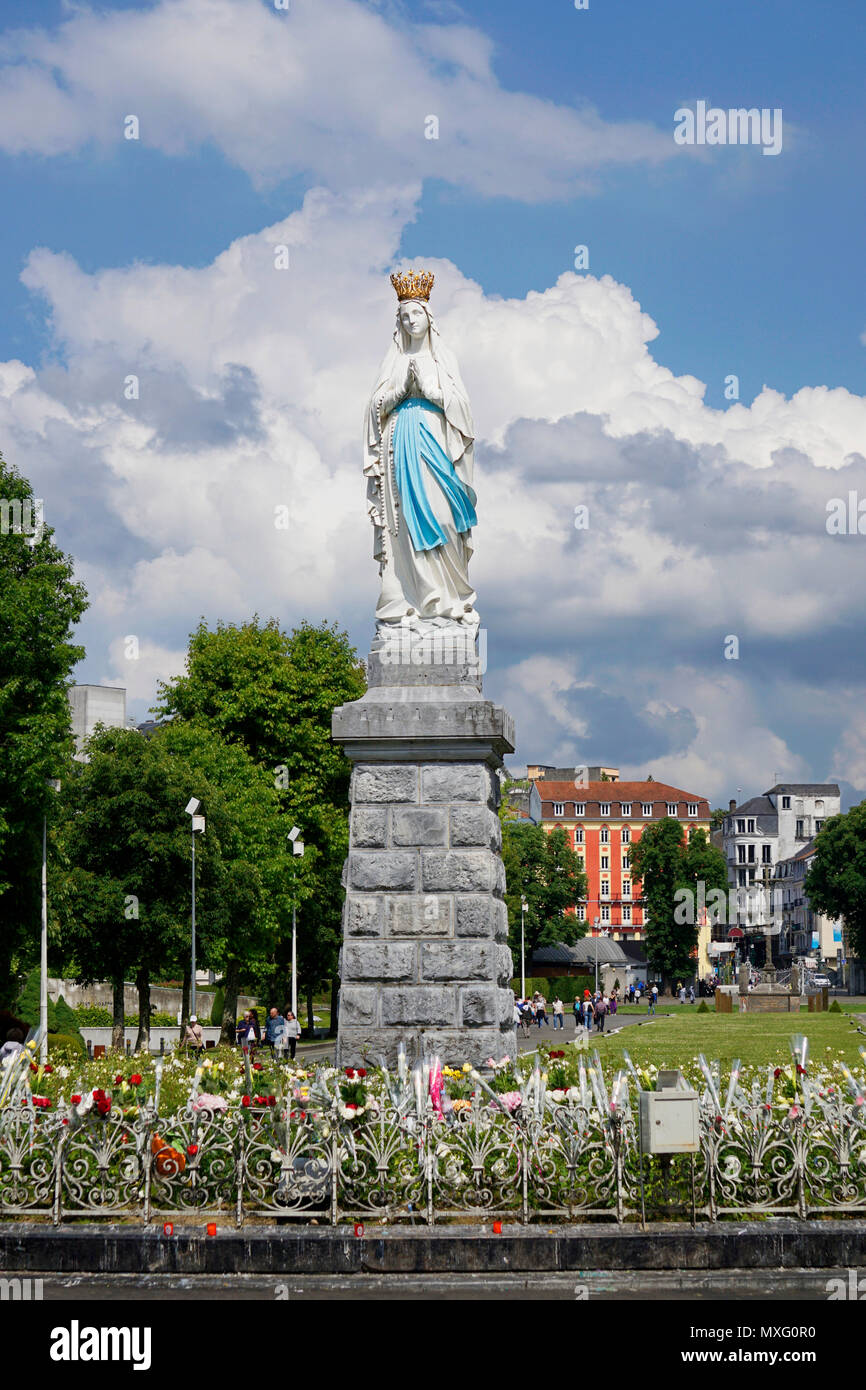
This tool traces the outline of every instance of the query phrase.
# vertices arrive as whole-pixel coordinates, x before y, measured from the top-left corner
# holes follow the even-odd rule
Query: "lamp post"
[[[293,1016],[297,1021],[297,944],[296,921],[296,889],[297,872],[293,876],[292,942],[292,1010]],[[290,832],[288,838],[292,845],[293,857],[303,857],[304,851],[304,842],[298,838],[301,832],[299,827],[294,826]]]
[[[40,961],[40,1061],[44,1066],[48,1060],[48,1001],[47,924],[47,806],[43,818],[41,889],[41,928]],[[60,789],[60,779],[46,779],[46,785],[56,792]]]
[[[600,918],[596,915],[593,924],[596,943],[595,950],[595,991],[598,992],[598,945]]]
[[[191,864],[191,970],[190,995],[190,1016],[196,1014],[196,852],[196,834],[205,832],[205,817],[199,813],[200,801],[192,797],[184,810],[191,816],[191,845],[192,849]]]
[[[525,999],[526,995],[525,982],[525,915],[529,905],[523,897],[521,903],[521,999]]]

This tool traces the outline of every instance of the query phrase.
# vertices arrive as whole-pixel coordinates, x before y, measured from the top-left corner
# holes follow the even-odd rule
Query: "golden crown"
[[[409,300],[415,300],[428,301],[434,282],[434,274],[429,272],[411,270],[403,274],[391,274],[390,279],[400,301]]]

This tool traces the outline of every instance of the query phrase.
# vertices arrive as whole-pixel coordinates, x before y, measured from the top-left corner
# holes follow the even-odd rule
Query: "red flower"
[[[34,1072],[38,1071],[38,1067],[36,1063],[31,1061],[30,1066],[30,1071]]]
[[[198,1151],[198,1145],[194,1144],[190,1144],[187,1148],[187,1154],[192,1157],[196,1155]]]
[[[250,1107],[251,1100],[249,1095],[244,1095],[242,1098],[242,1106],[246,1107]]]
[[[118,1085],[122,1083],[123,1079],[122,1074],[117,1074],[115,1078],[115,1084]]]
[[[62,1124],[67,1125],[69,1124],[68,1119],[64,1118],[62,1120]]]
[[[53,1067],[49,1064],[46,1063],[44,1067],[44,1073],[53,1073]]]
[[[270,1095],[267,1100],[267,1104],[272,1107],[276,1105],[276,1098],[274,1095]]]
[[[355,1069],[351,1068],[345,1068],[345,1075],[351,1079],[355,1077],[356,1073]]]
[[[262,1064],[259,1062],[254,1062],[251,1067],[255,1070],[262,1070]]]
[[[774,1078],[778,1078],[781,1074],[781,1068],[774,1068]]]
[[[796,1070],[798,1075],[806,1075],[806,1069],[801,1066],[802,1065],[797,1064]]]
[[[358,1078],[365,1078],[367,1074],[366,1069],[360,1068],[355,1071]]]
[[[80,1104],[82,1098],[81,1095],[72,1095],[70,1098],[70,1104]]]
[[[130,1083],[136,1086],[141,1084],[142,1080],[141,1074],[135,1073],[130,1078]]]

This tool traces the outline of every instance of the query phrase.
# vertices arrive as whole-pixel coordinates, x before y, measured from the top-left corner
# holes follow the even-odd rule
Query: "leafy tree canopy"
[[[827,819],[816,840],[816,857],[805,881],[805,892],[813,909],[829,918],[844,920],[852,953],[862,959],[866,957],[866,800],[847,812]]]

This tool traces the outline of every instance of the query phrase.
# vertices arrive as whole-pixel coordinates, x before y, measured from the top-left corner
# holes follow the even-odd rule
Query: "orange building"
[[[631,851],[647,824],[670,816],[682,821],[688,837],[698,828],[710,834],[710,808],[708,800],[658,781],[623,782],[615,780],[580,782],[540,779],[535,781],[542,803],[542,824],[547,831],[558,825],[564,828],[574,849],[582,856],[587,880],[587,897],[577,910],[580,919],[588,922],[590,936],[605,930],[615,939],[642,939],[645,911],[641,903],[641,883],[631,873]]]

